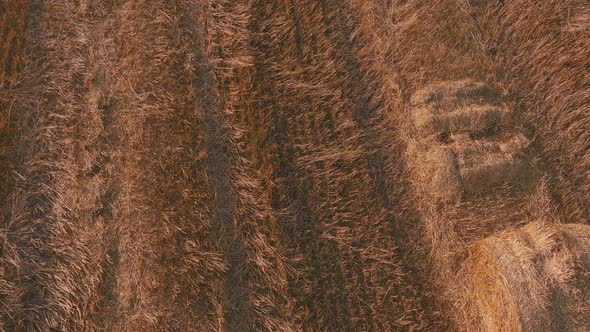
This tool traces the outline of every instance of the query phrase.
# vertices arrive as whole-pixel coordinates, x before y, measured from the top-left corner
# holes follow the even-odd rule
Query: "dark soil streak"
[[[332,322],[346,331],[351,331],[351,313],[350,306],[346,291],[346,280],[344,276],[346,272],[341,261],[347,260],[343,254],[343,250],[337,243],[325,243],[321,238],[321,230],[318,226],[321,222],[317,217],[313,218],[313,213],[301,210],[301,218],[313,221],[306,225],[302,220],[297,223],[303,226],[296,238],[302,239],[307,238],[309,242],[314,244],[312,248],[302,245],[304,252],[311,251],[312,263],[314,270],[312,277],[318,279],[319,287],[315,287],[320,303],[319,310],[324,310],[327,322]],[[295,2],[291,0],[288,10],[288,14],[291,18],[295,31],[295,41],[297,48],[297,65],[302,68],[310,65],[311,57],[303,52],[303,40],[304,32]],[[305,203],[310,201],[304,190],[299,198]],[[327,211],[324,217],[333,220],[332,211]],[[300,9],[310,5],[307,3],[300,3]],[[305,176],[295,172],[292,176],[299,177]],[[330,294],[333,289],[338,290],[336,294]],[[303,104],[312,102],[305,100]],[[333,257],[333,259],[326,259],[326,257]],[[315,47],[313,42],[310,47]],[[302,185],[295,185],[301,188]],[[305,28],[312,29],[311,26]],[[305,175],[312,177],[314,175]],[[314,231],[309,233],[310,229]],[[307,96],[303,98],[311,98]]]
[[[382,206],[388,213],[388,217],[391,227],[391,235],[396,241],[395,256],[400,258],[401,268],[405,275],[404,280],[411,290],[406,296],[419,299],[424,312],[431,316],[426,320],[442,325],[442,318],[437,315],[436,304],[428,288],[429,281],[422,276],[432,276],[434,271],[425,271],[427,264],[417,262],[425,262],[429,260],[425,253],[416,251],[416,242],[421,232],[416,211],[405,211],[406,216],[413,216],[407,221],[396,220],[400,213],[393,209],[399,207],[410,206],[411,199],[407,193],[410,185],[404,175],[404,164],[402,160],[402,146],[398,147],[394,152],[399,158],[394,165],[388,165],[388,158],[385,154],[389,149],[383,145],[383,125],[382,102],[374,99],[370,84],[365,79],[361,62],[357,54],[359,47],[352,38],[352,25],[354,21],[346,5],[340,5],[332,9],[333,14],[332,19],[327,22],[334,20],[333,24],[340,28],[341,38],[336,35],[339,52],[345,63],[347,82],[345,89],[353,96],[361,96],[352,100],[355,107],[355,120],[360,131],[369,145],[375,152],[366,156],[370,176],[376,191],[379,195]],[[396,184],[387,179],[391,176],[395,176]],[[323,7],[329,7],[323,0]],[[398,290],[405,293],[409,290]]]
[[[275,144],[277,159],[273,168],[273,180],[290,189],[289,191],[273,190],[272,205],[275,210],[290,212],[293,219],[284,224],[281,235],[294,257],[301,255],[309,262],[309,281],[294,277],[289,284],[289,293],[297,300],[299,309],[306,308],[309,312],[304,324],[315,324],[324,318],[327,322],[322,323],[330,326],[329,322],[337,322],[346,330],[350,328],[348,304],[344,291],[344,280],[338,258],[340,254],[336,244],[323,242],[320,238],[319,221],[312,212],[312,207],[308,205],[310,200],[302,181],[303,175],[298,173],[294,166],[296,161],[296,150],[292,143],[290,123],[295,117],[297,111],[295,107],[284,108],[275,97],[277,73],[267,68],[278,57],[272,53],[272,44],[267,43],[275,31],[266,28],[272,25],[273,15],[283,15],[291,20],[294,30],[293,38],[296,48],[294,59],[295,68],[305,66],[307,60],[303,52],[302,27],[297,14],[296,2],[292,1],[283,5],[276,4],[268,5],[263,1],[257,4],[257,20],[261,21],[264,28],[253,26],[253,31],[260,39],[252,43],[257,52],[255,60],[256,76],[255,87],[263,97],[261,108],[270,110],[270,122],[274,124],[269,130],[267,139]],[[312,285],[313,292],[306,294],[302,292],[306,281]],[[337,289],[343,295],[329,294],[330,289]],[[335,258],[330,262],[325,259],[328,252]]]
[[[2,298],[2,302],[10,303],[18,309],[11,312],[12,308],[6,307],[7,311],[2,311],[3,322],[0,329],[13,330],[28,328],[34,328],[35,317],[37,308],[47,306],[48,302],[43,296],[43,280],[37,275],[41,271],[40,266],[50,269],[52,264],[45,261],[51,256],[43,247],[48,240],[46,229],[51,226],[41,220],[52,208],[51,196],[44,190],[51,187],[52,182],[50,178],[39,171],[38,165],[30,161],[32,153],[36,148],[31,128],[37,113],[27,108],[27,112],[11,115],[9,127],[14,124],[15,137],[12,143],[13,148],[8,155],[13,172],[19,177],[2,174],[10,183],[10,187],[3,188],[2,228],[5,228],[6,235],[2,242],[13,247],[17,256],[8,258],[19,260],[19,266],[4,266],[3,260],[3,279],[7,277],[9,282],[13,282],[14,289],[22,290]],[[28,11],[29,20],[27,29],[28,51],[38,51],[42,49],[43,33],[41,29],[40,19],[44,11],[43,1],[32,1],[29,6]],[[2,248],[2,256],[7,255],[9,248]],[[11,206],[11,204],[20,204],[20,211]],[[29,213],[24,212],[25,208]]]
[[[105,177],[106,186],[101,189],[100,201],[96,203],[100,206],[96,212],[96,217],[102,219],[106,224],[106,230],[104,236],[104,240],[106,244],[106,256],[102,264],[103,271],[101,277],[101,282],[99,286],[100,300],[97,306],[97,313],[98,321],[102,322],[101,328],[108,329],[112,327],[108,325],[116,321],[119,310],[119,299],[116,287],[120,266],[120,239],[118,228],[113,219],[113,203],[118,199],[121,189],[117,177],[114,173],[118,171],[116,166],[112,164],[112,159],[111,154],[120,141],[116,132],[112,125],[115,118],[113,107],[109,104],[103,105],[99,105],[102,117],[102,122],[104,130],[102,141],[101,153],[90,171],[97,176]]]
[[[211,204],[212,233],[225,257],[227,268],[223,291],[224,303],[224,329],[228,331],[238,331],[247,330],[252,324],[251,319],[252,315],[248,299],[249,295],[243,279],[245,255],[242,242],[237,236],[235,226],[236,194],[229,178],[231,163],[231,148],[229,138],[230,133],[225,123],[226,119],[219,103],[219,91],[216,91],[216,78],[204,50],[207,46],[205,41],[200,45],[201,49],[195,49],[197,62],[196,84],[200,98],[199,112],[203,112],[205,145],[207,154],[207,166],[208,188]],[[206,37],[201,34],[196,35]]]
[[[240,240],[236,238],[234,221],[235,199],[235,194],[227,174],[230,166],[227,143],[227,133],[223,124],[224,119],[222,115],[214,111],[206,100],[202,108],[205,112],[205,132],[208,161],[207,173],[210,193],[212,201],[211,217],[215,235],[219,240],[228,265],[224,291],[227,298],[228,306],[225,311],[226,327],[227,331],[236,331],[246,326],[249,317],[245,314],[250,310],[248,303],[246,291],[243,287],[242,276],[242,268],[245,255]]]

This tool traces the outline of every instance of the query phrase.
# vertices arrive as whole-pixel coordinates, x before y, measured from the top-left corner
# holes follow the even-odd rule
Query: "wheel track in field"
[[[373,118],[378,105],[370,105],[370,95],[365,88],[354,87],[353,81],[362,79],[363,71],[354,56],[341,50],[349,48],[350,27],[342,23],[342,13],[334,14],[337,18],[327,19],[343,7],[333,3],[318,3],[292,2],[281,5],[260,5],[263,36],[273,41],[267,45],[263,42],[257,45],[262,58],[260,72],[266,78],[261,92],[267,102],[260,107],[269,108],[272,121],[270,139],[277,144],[276,156],[279,160],[274,179],[286,188],[276,190],[275,208],[288,210],[295,215],[293,225],[286,225],[283,235],[294,253],[304,254],[307,261],[300,263],[306,277],[293,280],[291,296],[296,298],[301,308],[312,311],[305,318],[306,327],[337,326],[343,328],[374,328],[383,324],[389,328],[424,326],[431,317],[425,317],[421,301],[422,289],[412,288],[418,285],[426,287],[423,281],[412,283],[413,277],[419,274],[418,268],[412,267],[411,260],[421,256],[417,254],[410,258],[400,246],[406,241],[400,241],[403,227],[396,225],[395,219],[403,220],[402,214],[393,210],[389,195],[397,197],[398,187],[393,194],[386,186],[386,167],[382,150],[376,157],[369,156],[375,150],[384,149],[379,140],[378,121]],[[390,244],[394,242],[399,246],[381,247],[397,265],[396,256],[402,256],[402,274],[408,274],[412,277],[402,277],[402,284],[412,284],[407,289],[399,290],[396,272],[377,281],[369,270],[375,266],[371,250],[375,249],[370,241],[358,239],[353,245],[326,239],[323,223],[338,223],[337,211],[342,208],[339,201],[313,202],[323,196],[307,191],[306,183],[300,181],[310,175],[310,183],[325,180],[335,183],[344,200],[360,200],[357,195],[368,195],[372,205],[368,212],[375,218],[388,220],[379,227],[386,230],[384,236]],[[337,107],[326,106],[326,110],[340,116],[339,123],[355,123],[354,133],[360,132],[359,138],[342,136],[334,143],[332,138],[319,139],[316,146],[297,144],[306,141],[286,123],[298,123],[299,119],[311,118],[310,111],[322,113],[321,109],[310,109],[317,101],[313,91],[302,91],[303,95],[295,97],[273,96],[274,91],[297,93],[302,90],[289,90],[298,84],[308,84],[337,91],[343,96]],[[278,68],[304,72],[314,67],[313,52],[341,68],[337,73],[339,83],[333,85],[316,77],[310,71],[310,77],[296,75],[288,72],[277,75]],[[316,156],[330,158],[334,145],[348,153],[342,159],[349,171],[367,175],[367,182],[358,178],[340,180],[337,174],[343,170],[332,164],[320,166],[316,181],[310,164]],[[371,233],[363,219],[364,209],[350,211],[350,216],[345,217],[341,225],[360,237]],[[386,299],[377,299],[375,292],[385,284],[396,284],[384,292]],[[337,137],[344,134],[333,129],[332,133],[326,129],[326,135]],[[389,298],[403,298],[404,304],[386,302]],[[358,148],[372,150],[357,157],[354,152]],[[288,98],[298,98],[292,111],[290,105]],[[352,184],[359,187],[359,191],[343,189]],[[433,308],[431,296],[425,303],[426,307]],[[316,123],[312,130],[322,130],[321,125]],[[282,51],[272,50],[273,44]],[[338,36],[345,26],[344,36]],[[339,258],[343,260],[337,264],[332,263]],[[396,312],[388,317],[384,312]],[[442,325],[438,320],[431,326]],[[310,29],[316,31],[317,35],[310,34]],[[286,49],[281,43],[290,43]],[[281,36],[288,31],[289,37]],[[326,43],[334,46],[325,47]]]
[[[381,205],[387,212],[387,218],[397,245],[395,249],[396,256],[401,258],[404,284],[409,286],[399,291],[401,295],[407,297],[409,301],[415,301],[415,305],[423,310],[426,315],[425,320],[434,327],[443,328],[449,323],[439,314],[430,283],[434,272],[429,266],[427,253],[415,247],[420,241],[420,228],[418,222],[418,213],[407,202],[412,200],[408,194],[410,186],[404,170],[403,153],[398,132],[385,123],[384,113],[392,110],[383,109],[384,101],[375,97],[376,89],[373,82],[366,82],[365,73],[359,52],[363,46],[356,44],[352,37],[355,21],[352,14],[354,10],[347,3],[334,5],[334,11],[329,9],[325,11],[334,13],[335,24],[342,34],[338,42],[341,50],[350,50],[340,55],[344,58],[349,85],[346,89],[353,95],[361,97],[355,99],[355,119],[358,127],[370,148],[377,152],[367,155],[367,162],[374,188],[380,198]],[[398,146],[384,143],[391,140],[398,142]],[[324,6],[332,1],[323,0]],[[369,91],[373,88],[374,92]]]
[[[209,211],[212,227],[211,233],[224,257],[226,267],[220,291],[223,321],[222,328],[227,331],[245,331],[259,327],[261,317],[256,317],[251,300],[256,296],[252,278],[246,270],[250,268],[245,247],[250,235],[241,233],[247,218],[243,213],[243,201],[238,202],[244,193],[237,190],[235,182],[239,172],[235,163],[239,153],[232,138],[233,132],[230,116],[227,111],[226,89],[229,82],[225,81],[224,72],[214,67],[211,61],[221,64],[227,61],[226,57],[231,51],[222,47],[225,38],[232,38],[224,35],[225,31],[217,31],[217,25],[228,26],[238,23],[229,21],[224,15],[231,17],[231,4],[222,2],[214,10],[206,1],[195,10],[203,12],[197,14],[196,20],[191,18],[193,32],[200,40],[194,50],[198,67],[195,77],[199,99],[199,108],[202,118],[202,125],[204,143],[203,147],[207,157],[206,166],[207,188],[211,206]],[[220,16],[216,17],[212,15],[211,10]],[[238,0],[237,5],[242,4]]]
[[[210,214],[213,227],[213,234],[220,243],[220,247],[227,263],[227,269],[223,292],[227,306],[224,311],[225,327],[228,331],[241,331],[251,324],[250,320],[251,316],[250,309],[242,279],[245,256],[241,242],[237,237],[235,230],[235,224],[236,194],[229,178],[231,164],[230,160],[229,133],[225,125],[225,118],[219,108],[220,106],[211,99],[217,93],[212,89],[208,89],[212,84],[211,69],[205,67],[201,69],[206,73],[202,83],[203,88],[200,93],[202,100],[202,110],[204,114],[204,132],[206,143],[208,188],[212,203]]]
[[[103,233],[92,223],[78,223],[79,220],[92,220],[90,206],[79,207],[88,201],[94,203],[96,185],[84,165],[87,160],[80,154],[84,148],[92,145],[86,138],[93,135],[96,123],[92,121],[92,111],[76,118],[77,102],[85,98],[87,90],[76,85],[85,72],[79,64],[83,63],[84,42],[77,41],[56,46],[49,41],[56,37],[54,21],[46,20],[51,11],[61,8],[34,1],[29,4],[30,13],[29,36],[27,43],[27,55],[34,55],[27,63],[29,67],[20,79],[31,85],[17,87],[23,98],[17,105],[17,135],[10,158],[15,165],[16,186],[10,194],[10,206],[13,210],[9,218],[12,225],[8,232],[9,240],[22,247],[21,266],[25,280],[20,275],[15,277],[19,288],[16,295],[20,304],[13,307],[5,326],[18,329],[81,328],[86,322],[80,322],[86,313],[79,311],[71,315],[66,315],[70,305],[92,307],[95,298],[90,285],[93,279],[101,270],[98,262],[101,258],[101,241],[89,241],[88,233],[100,239]],[[36,56],[42,54],[64,54],[61,46],[78,51],[78,57],[66,58],[61,62],[52,58],[42,63]],[[61,18],[72,24],[79,23],[74,15],[65,15]],[[80,142],[74,142],[68,138],[68,134],[82,138]],[[76,31],[81,36],[88,32],[83,28]],[[65,86],[66,93],[55,93]],[[65,79],[66,75],[72,75],[72,82]],[[36,230],[32,235],[28,226]]]

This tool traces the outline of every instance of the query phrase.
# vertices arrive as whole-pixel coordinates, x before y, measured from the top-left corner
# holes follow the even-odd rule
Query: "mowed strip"
[[[207,184],[212,206],[209,212],[213,229],[211,234],[219,244],[227,263],[220,300],[223,312],[222,329],[229,331],[297,331],[293,318],[291,300],[287,295],[287,274],[289,269],[271,234],[272,225],[276,223],[277,216],[271,209],[270,202],[263,194],[259,176],[242,147],[244,143],[243,128],[237,120],[245,111],[243,102],[252,95],[243,89],[240,75],[253,66],[253,50],[250,46],[252,36],[248,28],[254,21],[252,1],[220,1],[216,3],[203,2],[186,11],[186,18],[199,41],[195,52],[198,68],[194,78],[200,102],[198,106],[204,121],[203,127],[207,160]]]
[[[5,0],[0,2],[0,199],[4,200],[14,182],[12,176],[13,165],[9,157],[14,134],[14,107],[15,96],[10,86],[19,78],[18,72],[20,67],[27,31],[26,27],[28,14],[26,1],[13,1]],[[9,315],[12,306],[18,306],[18,301],[14,294],[18,287],[11,274],[20,263],[15,246],[11,245],[8,236],[9,223],[4,218],[0,218],[0,304],[0,320],[5,320]],[[6,215],[7,209],[3,207],[1,215]]]
[[[45,56],[44,79],[47,83],[34,110],[23,110],[18,135],[19,154],[15,156],[17,184],[8,199],[8,251],[6,275],[15,286],[10,293],[4,321],[6,329],[71,330],[102,329],[141,330],[216,328],[219,323],[213,288],[218,284],[225,266],[222,257],[211,244],[206,214],[207,194],[203,192],[205,175],[203,168],[199,171],[198,148],[192,146],[190,119],[195,119],[190,67],[183,75],[177,70],[191,64],[190,47],[180,47],[177,43],[190,41],[169,37],[183,34],[176,29],[174,10],[165,4],[132,2],[113,4],[97,1],[79,5],[46,2],[38,16],[43,32],[40,38],[40,48]],[[173,130],[159,133],[164,128]]]
[[[20,107],[14,153],[10,158],[15,165],[15,187],[5,199],[2,266],[2,318],[4,329],[61,330],[279,330],[292,330],[286,317],[285,264],[268,239],[265,228],[273,217],[266,201],[260,198],[257,175],[248,168],[236,141],[239,130],[233,126],[227,112],[234,109],[227,81],[242,64],[236,64],[236,54],[219,52],[215,42],[234,43],[226,27],[248,25],[247,5],[226,3],[222,6],[210,6],[208,2],[125,1],[116,3],[97,1],[69,4],[48,1],[34,13],[41,30],[33,60],[45,63],[39,72],[45,84],[35,88],[35,107]]]
[[[2,258],[4,276],[12,286],[6,294],[2,311],[2,327],[9,330],[89,329],[87,317],[98,299],[96,289],[101,271],[102,250],[102,226],[87,217],[93,207],[87,205],[98,193],[95,184],[80,178],[85,161],[83,151],[85,146],[90,145],[96,132],[100,132],[92,118],[97,114],[86,110],[84,102],[87,91],[80,83],[86,71],[84,66],[85,38],[88,32],[72,5],[47,2],[44,7],[31,5],[29,35],[36,37],[29,40],[27,48],[32,51],[29,71],[35,71],[44,83],[20,87],[23,96],[27,96],[27,100],[16,99],[12,119],[14,134],[8,159],[13,166],[10,175],[14,184],[4,199],[3,210],[5,231]],[[44,68],[36,67],[43,61]]]

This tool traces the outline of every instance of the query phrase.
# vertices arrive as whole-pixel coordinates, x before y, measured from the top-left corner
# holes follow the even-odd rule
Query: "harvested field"
[[[582,331],[590,329],[590,225],[586,114],[589,104],[587,60],[589,6],[580,0],[550,1],[535,5],[530,1],[411,1],[121,0],[116,1],[0,0],[0,331]]]

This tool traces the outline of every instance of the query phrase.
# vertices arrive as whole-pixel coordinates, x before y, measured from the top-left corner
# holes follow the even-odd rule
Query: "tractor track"
[[[340,55],[346,63],[344,75],[347,79],[347,89],[355,102],[355,120],[363,138],[374,153],[367,155],[367,164],[375,191],[378,193],[383,209],[387,211],[387,217],[396,246],[393,250],[401,260],[405,288],[399,291],[411,301],[416,301],[417,310],[422,310],[426,316],[425,320],[440,329],[448,324],[439,312],[429,284],[434,272],[428,267],[429,255],[415,247],[420,240],[420,227],[418,221],[418,211],[413,210],[407,202],[413,199],[407,194],[410,190],[404,169],[403,148],[395,129],[386,124],[383,113],[391,110],[384,109],[385,101],[377,96],[378,88],[366,79],[367,73],[359,53],[363,46],[357,44],[359,40],[354,40],[352,36],[356,22],[353,15],[354,9],[345,3],[340,3],[332,10],[325,8],[326,13],[334,13],[337,29],[331,30],[342,32],[337,42],[340,46],[337,50],[350,50]],[[387,144],[388,141],[398,142],[397,146],[391,143]],[[324,8],[327,1],[322,1]],[[430,328],[425,325],[419,328]]]

